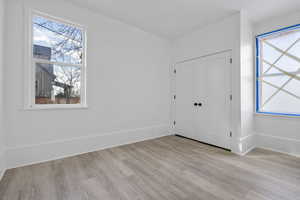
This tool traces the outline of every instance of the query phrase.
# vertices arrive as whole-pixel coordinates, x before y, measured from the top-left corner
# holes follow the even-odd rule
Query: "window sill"
[[[273,117],[284,118],[299,118],[300,120],[300,114],[289,114],[279,113],[263,112],[254,112],[254,115],[259,116]]]
[[[24,110],[26,111],[30,111],[47,110],[71,110],[84,109],[88,109],[88,106],[85,104],[77,104],[69,105],[65,104],[61,104],[59,105],[37,105],[25,106]]]

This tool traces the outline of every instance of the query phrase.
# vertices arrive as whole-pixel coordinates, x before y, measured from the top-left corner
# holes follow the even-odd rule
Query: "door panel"
[[[230,55],[229,53],[225,53],[189,61],[176,66],[176,115],[176,130],[181,134],[187,137],[225,148],[230,148],[229,142],[230,122],[231,115],[230,112],[230,95],[231,91],[230,76],[231,72],[229,63]],[[194,106],[193,102],[201,103],[203,106]]]
[[[196,90],[196,85],[195,83],[197,78],[195,72],[196,69],[194,63],[187,63],[181,67],[177,67],[177,72],[176,81],[176,88],[176,110],[175,112],[179,114],[176,117],[176,127],[178,132],[183,135],[190,138],[194,138],[196,130],[196,122],[195,124],[196,115],[194,103],[196,102],[195,94]],[[181,95],[177,96],[177,93]]]

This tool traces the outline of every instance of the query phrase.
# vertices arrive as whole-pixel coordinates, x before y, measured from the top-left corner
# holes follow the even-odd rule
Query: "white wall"
[[[3,60],[4,46],[4,10],[5,4],[4,0],[0,0],[0,180],[5,170],[5,151],[4,132],[4,127],[3,118],[4,114],[3,97],[3,83],[4,85],[3,78],[3,72],[4,64]]]
[[[99,149],[106,147],[142,140],[168,134],[170,107],[170,89],[169,76],[170,54],[170,43],[158,37],[117,21],[105,17],[87,10],[59,0],[44,1],[36,0],[24,0],[25,7],[30,7],[57,17],[61,17],[86,26],[88,30],[87,35],[88,44],[87,57],[88,68],[87,75],[87,97],[88,109],[68,110],[49,110],[27,111],[23,109],[24,97],[23,81],[25,64],[23,60],[24,51],[24,11],[21,0],[8,0],[7,17],[10,21],[7,25],[6,51],[5,86],[5,110],[7,114],[5,120],[7,127],[7,157],[8,167],[12,167],[56,158]]]
[[[241,72],[240,78],[241,88],[241,139],[242,146],[241,146],[243,154],[248,152],[250,150],[255,147],[255,134],[253,130],[254,116],[253,111],[254,113],[254,71],[255,73],[254,66],[254,43],[253,26],[250,20],[249,21],[248,13],[244,11],[241,11],[240,32],[241,37],[240,42],[241,40],[240,48],[241,66],[240,64]]]
[[[232,107],[232,113],[233,117],[232,122],[232,130],[233,134],[232,145],[232,151],[237,153],[241,153],[238,143],[240,142],[241,134],[241,116],[240,107],[241,103],[240,84],[240,17],[241,19],[240,12],[234,15],[224,19],[218,23],[212,24],[204,28],[197,30],[178,39],[174,43],[174,62],[177,62],[209,54],[226,50],[232,50],[233,65],[232,66],[232,92],[233,96]]]
[[[255,118],[255,131],[257,135],[257,146],[293,154],[300,156],[300,118],[285,117],[256,115]],[[255,35],[275,30],[300,23],[300,12],[287,15],[274,18],[255,24],[254,31],[255,29]]]

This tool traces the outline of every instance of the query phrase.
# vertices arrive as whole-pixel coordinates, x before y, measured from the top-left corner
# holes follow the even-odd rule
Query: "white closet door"
[[[175,127],[178,133],[184,136],[228,149],[230,148],[230,142],[229,137],[231,116],[230,111],[230,97],[231,91],[230,76],[231,72],[230,57],[230,53],[223,53],[182,63],[176,66],[176,109],[175,113],[176,125]]]
[[[176,128],[178,132],[182,135],[186,137],[193,138],[195,137],[195,133],[197,128],[195,120],[196,120],[196,112],[194,104],[196,101],[195,92],[196,94],[196,85],[195,85],[197,77],[195,73],[196,71],[196,67],[193,62],[189,62],[184,64],[176,66],[176,124]]]

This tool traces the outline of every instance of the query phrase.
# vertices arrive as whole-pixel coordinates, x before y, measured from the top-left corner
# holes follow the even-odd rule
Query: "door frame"
[[[173,83],[172,86],[172,94],[171,92],[172,98],[172,104],[171,108],[172,112],[172,120],[171,118],[172,124],[172,128],[176,135],[175,128],[176,124],[175,120],[176,114],[176,66],[183,63],[200,59],[221,54],[225,54],[228,53],[229,57],[229,63],[230,69],[229,67],[230,73],[229,71],[230,87],[230,93],[228,97],[228,98],[232,98],[231,99],[229,106],[229,113],[230,117],[229,122],[229,127],[230,131],[228,134],[228,140],[229,142],[228,147],[229,145],[231,152],[233,149],[233,138],[234,140],[233,133],[233,121],[234,117],[233,110],[233,89],[233,72],[232,67],[233,69],[233,63],[232,59],[233,55],[233,51],[232,49],[228,49],[226,50],[218,51],[213,53],[205,54],[200,56],[194,57],[180,61],[176,62],[172,66],[172,75],[171,79]]]

